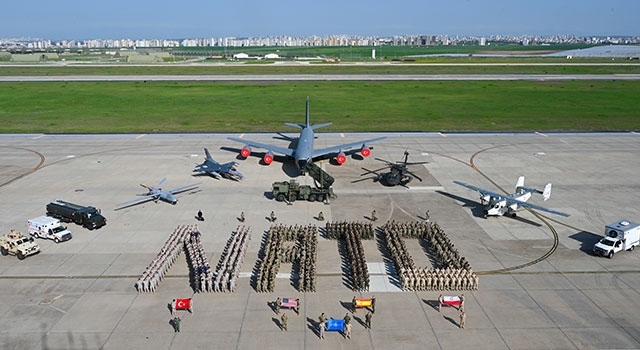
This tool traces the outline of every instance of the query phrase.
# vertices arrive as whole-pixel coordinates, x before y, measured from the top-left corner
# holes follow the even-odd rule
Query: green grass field
[[[343,82],[208,83],[204,82],[97,82],[0,83],[0,133],[78,133],[127,132],[138,133],[161,132],[268,132],[290,130],[283,122],[303,122],[306,96],[310,97],[312,123],[334,122],[333,126],[321,131],[429,131],[594,130],[640,130],[640,81],[563,81],[543,82],[521,81],[436,81],[360,82]]]

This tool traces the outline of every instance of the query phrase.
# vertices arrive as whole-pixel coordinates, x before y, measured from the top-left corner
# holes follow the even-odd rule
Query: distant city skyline
[[[536,2],[525,2],[509,0],[473,0],[385,2],[375,3],[358,0],[347,2],[330,0],[309,2],[291,1],[269,2],[250,0],[242,2],[224,2],[126,1],[118,0],[95,2],[72,0],[61,2],[34,0],[29,2],[11,1],[4,5],[0,20],[0,37],[7,38],[27,37],[58,40],[113,39],[125,38],[140,39],[176,38],[337,35],[344,34],[383,36],[410,34],[449,35],[559,35],[598,36],[636,36],[640,34],[638,19],[640,0],[540,0]]]

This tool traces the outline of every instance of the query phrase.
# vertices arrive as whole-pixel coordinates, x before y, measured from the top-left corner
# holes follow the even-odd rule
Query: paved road
[[[115,212],[115,204],[131,198],[141,191],[138,183],[154,183],[167,176],[166,186],[174,187],[195,182],[190,170],[203,159],[203,147],[208,147],[219,162],[237,159],[225,135],[201,134],[177,135],[0,135],[0,228],[26,230],[26,220],[43,214],[46,203],[57,198],[98,206],[109,221],[107,226],[92,232],[70,223],[74,238],[61,244],[39,240],[43,253],[20,261],[10,256],[0,258],[0,349],[155,349],[355,348],[454,349],[478,347],[496,349],[640,349],[640,255],[636,252],[623,252],[610,259],[591,256],[590,249],[608,223],[623,218],[640,221],[637,172],[640,161],[640,135],[632,133],[574,134],[460,134],[408,133],[391,135],[373,149],[373,157],[399,161],[406,149],[414,162],[429,161],[415,170],[424,182],[412,182],[408,188],[386,188],[371,181],[360,181],[363,167],[373,170],[382,164],[371,158],[349,160],[342,167],[323,162],[322,166],[337,179],[334,188],[339,197],[330,204],[298,202],[291,206],[275,202],[266,195],[273,181],[289,180],[294,164],[262,166],[256,156],[238,162],[246,180],[240,183],[201,177],[202,188],[182,194],[177,206],[152,202]],[[364,241],[365,256],[373,277],[370,293],[354,293],[345,285],[337,242],[320,237],[318,251],[318,290],[314,293],[298,293],[289,280],[292,265],[282,264],[274,293],[256,293],[249,285],[249,277],[255,266],[271,209],[282,224],[320,224],[315,218],[321,210],[328,220],[364,220],[376,208],[380,224],[388,220],[419,221],[427,210],[480,275],[480,290],[466,293],[467,329],[458,329],[458,310],[446,307],[441,314],[432,307],[440,292],[401,292],[376,241]],[[206,221],[198,223],[209,260],[216,264],[229,236],[239,225],[237,217],[244,210],[253,235],[244,264],[236,293],[196,294],[190,289],[187,264],[182,253],[155,293],[138,294],[132,285],[177,225],[194,224],[196,211],[203,210]],[[498,191],[491,181],[510,191],[519,175],[525,175],[527,186],[541,187],[549,180],[554,186],[549,202],[533,197],[531,202],[572,214],[567,218],[548,216],[543,220],[526,211],[515,218],[482,218],[477,207],[477,194],[451,182],[457,180]],[[321,341],[312,329],[320,312],[339,319],[347,312],[344,303],[355,295],[365,297],[375,294],[378,304],[371,331],[362,327],[363,313],[357,312],[351,341],[332,331]],[[268,303],[278,296],[302,298],[301,316],[289,314],[289,332],[281,332]],[[194,314],[182,313],[182,333],[174,333],[169,324],[170,315],[167,305],[175,297],[194,297]],[[417,266],[428,266],[432,261],[418,241],[406,240],[407,248]],[[319,148],[343,141],[340,134],[319,134]],[[507,273],[490,272],[521,265],[526,266]],[[271,142],[271,135],[257,134],[254,138]],[[369,136],[348,134],[347,139]]]
[[[46,82],[67,81],[71,82],[78,81],[200,81],[236,81],[240,82],[265,81],[402,81],[475,80],[496,80],[515,81],[519,80],[538,81],[585,80],[640,80],[640,74],[435,74],[431,75],[375,74],[305,74],[277,75],[265,74],[263,75],[80,75],[58,76],[0,76],[0,82]]]

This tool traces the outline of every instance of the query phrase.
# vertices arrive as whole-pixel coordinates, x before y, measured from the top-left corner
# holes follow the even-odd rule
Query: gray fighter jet
[[[200,183],[190,184],[192,185],[183,186],[167,190],[162,190],[160,186],[167,180],[164,178],[156,185],[148,186],[143,184],[139,184],[148,190],[148,192],[144,194],[140,194],[138,198],[125,202],[117,204],[117,206],[121,207],[125,205],[132,204],[132,205],[139,204],[152,200],[156,202],[160,200],[170,203],[174,205],[177,204],[178,200],[174,195],[180,193],[199,187]]]
[[[243,175],[237,170],[237,162],[230,162],[221,164],[214,160],[211,155],[207,148],[204,148],[205,154],[206,155],[204,163],[196,165],[196,168],[192,171],[202,174],[208,174],[218,179],[223,177],[231,180],[240,181],[243,179]]]
[[[305,165],[317,158],[321,158],[335,154],[335,159],[338,164],[342,164],[346,162],[346,156],[345,151],[359,148],[360,153],[365,157],[369,156],[371,152],[367,144],[386,139],[386,137],[382,137],[339,145],[321,149],[314,149],[314,130],[323,127],[331,125],[333,123],[327,123],[315,125],[310,125],[309,110],[309,100],[307,97],[306,106],[306,115],[305,124],[285,123],[285,125],[301,129],[300,136],[296,139],[291,137],[290,141],[297,141],[297,148],[289,148],[278,146],[247,140],[240,138],[230,137],[227,139],[237,142],[246,144],[240,152],[241,157],[247,158],[252,152],[251,147],[261,148],[267,150],[262,159],[263,163],[268,165],[272,163],[274,159],[273,151],[294,158],[299,169],[304,169]]]

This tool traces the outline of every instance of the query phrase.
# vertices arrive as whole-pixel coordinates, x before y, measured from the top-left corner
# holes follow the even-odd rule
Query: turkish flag
[[[191,307],[191,298],[187,298],[189,299],[176,299],[175,309],[178,310],[190,309]]]

